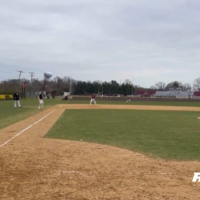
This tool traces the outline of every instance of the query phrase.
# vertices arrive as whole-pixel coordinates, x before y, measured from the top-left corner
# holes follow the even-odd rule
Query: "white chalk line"
[[[53,112],[54,112],[54,110],[52,111],[37,121],[35,122],[31,125],[21,131],[14,136],[13,137],[2,144],[1,143],[0,148],[4,146],[14,139],[15,138],[24,132],[29,129],[33,126],[41,121],[48,116]]]

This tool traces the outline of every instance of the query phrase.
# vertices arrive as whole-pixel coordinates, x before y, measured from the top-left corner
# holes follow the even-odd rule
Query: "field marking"
[[[35,122],[31,125],[21,131],[14,136],[13,137],[2,144],[1,143],[0,148],[4,146],[14,139],[15,138],[24,132],[29,129],[33,126],[41,121],[55,111],[54,109],[53,111],[52,111],[37,121]]]

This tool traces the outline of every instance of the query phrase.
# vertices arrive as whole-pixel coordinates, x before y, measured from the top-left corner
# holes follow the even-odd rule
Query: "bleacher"
[[[178,98],[187,98],[192,97],[194,92],[192,91],[182,91],[175,97]]]
[[[157,97],[169,97],[169,91],[156,91],[156,93],[152,96]]]
[[[148,90],[137,90],[134,95],[134,96],[141,97],[166,97],[171,98],[169,97],[174,98],[200,98],[200,92],[186,91],[181,91],[181,88],[177,88],[177,89],[170,88],[169,91],[164,91]]]
[[[137,90],[134,95],[134,96],[143,97],[150,97],[156,93],[156,91],[154,90]]]
[[[137,90],[134,95],[135,96],[140,96],[138,97],[144,96],[144,95],[146,91],[147,90]]]
[[[179,95],[181,91],[179,90],[170,90],[169,93],[169,97],[175,97]]]
[[[196,91],[193,93],[193,97],[200,97],[200,92]]]
[[[144,94],[145,97],[149,97],[153,96],[156,92],[155,90],[147,90]]]
[[[177,88],[179,89],[171,89],[168,91],[157,91],[154,95],[154,97],[167,97],[182,98],[187,98],[192,97],[193,93],[192,91],[181,91],[181,89]],[[200,92],[199,95],[200,97]]]

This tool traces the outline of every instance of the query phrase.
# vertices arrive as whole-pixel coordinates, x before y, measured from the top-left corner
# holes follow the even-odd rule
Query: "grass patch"
[[[1,109],[0,116],[0,129],[17,122],[25,119],[30,116],[35,114],[39,112],[41,112],[41,110],[38,110],[38,100],[36,99],[29,99],[28,98],[20,101],[22,108],[14,108],[14,100],[0,101],[0,111]],[[60,103],[64,103],[61,100],[57,99],[48,99],[50,100],[45,100],[45,108],[47,108]]]
[[[80,141],[81,139],[84,141],[105,144],[116,146],[134,151],[143,153],[166,159],[187,160],[200,160],[200,147],[199,143],[200,137],[200,121],[196,119],[199,116],[197,112],[186,112],[164,111],[154,111],[120,110],[66,110],[53,127],[47,134],[45,137]]]

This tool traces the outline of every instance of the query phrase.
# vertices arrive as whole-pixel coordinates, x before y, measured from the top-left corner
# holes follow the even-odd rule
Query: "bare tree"
[[[33,93],[36,92],[40,91],[42,87],[43,83],[43,81],[42,80],[34,79],[33,78],[32,85]]]
[[[132,85],[132,82],[128,79],[126,79],[125,81],[125,85],[126,84]]]
[[[192,87],[191,86],[189,83],[185,83],[182,88],[182,89],[186,91],[191,90]]]
[[[57,78],[56,76],[54,80],[56,81],[56,86],[58,90],[62,88],[63,79],[57,76]]]
[[[194,80],[193,86],[195,90],[200,91],[200,78],[198,78]]]
[[[165,89],[166,84],[163,82],[159,82],[155,84],[155,87],[158,89],[163,89],[161,90]]]
[[[138,85],[134,85],[135,88],[138,89],[144,89],[142,86]]]
[[[157,89],[157,87],[153,85],[154,86],[149,87],[152,89]]]

